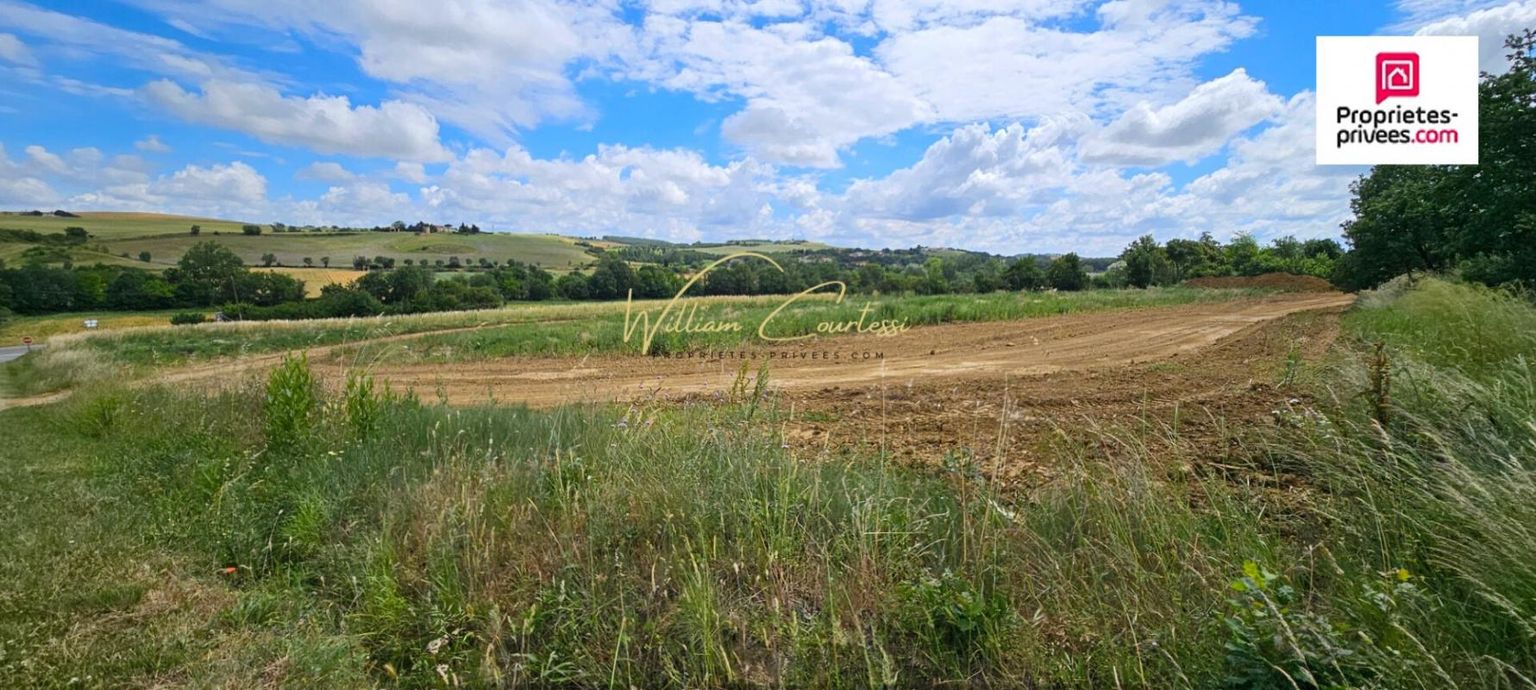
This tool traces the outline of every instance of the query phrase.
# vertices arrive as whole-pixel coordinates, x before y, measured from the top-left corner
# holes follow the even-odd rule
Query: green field
[[[312,258],[318,267],[322,257],[330,257],[332,267],[349,268],[354,256],[386,257],[434,263],[456,257],[467,264],[486,258],[500,263],[513,259],[555,271],[566,271],[590,265],[595,259],[572,239],[555,235],[500,233],[483,233],[474,235],[355,232],[273,232],[269,225],[262,225],[263,235],[244,236],[240,222],[155,214],[79,212],[79,218],[25,216],[10,212],[0,215],[0,227],[61,234],[67,226],[83,227],[93,236],[87,245],[66,249],[76,264],[104,263],[153,268],[171,267],[194,242],[213,240],[230,248],[249,265],[261,265],[263,255],[271,253],[285,266],[301,266],[304,258]],[[18,243],[0,243],[0,258],[14,263],[29,245]],[[198,237],[188,234],[193,223],[202,227]],[[149,264],[137,259],[144,250],[152,255]]]
[[[152,213],[116,212],[78,212],[76,218],[49,216],[46,210],[43,216],[22,215],[16,212],[0,212],[0,228],[24,229],[45,233],[62,233],[66,227],[83,227],[96,239],[105,240],[163,234],[187,233],[193,224],[198,224],[206,235],[214,232],[239,234],[243,222]]]
[[[86,245],[50,248],[68,255],[69,260],[78,265],[91,265],[99,263],[109,265],[114,265],[153,269],[164,268],[164,264],[144,263],[136,258],[127,258],[104,251],[98,243],[93,242]],[[0,242],[0,261],[4,261],[7,265],[21,265],[24,261],[24,255],[27,250],[35,245],[24,243]]]
[[[749,251],[766,254],[787,253],[799,251],[810,251],[829,248],[829,245],[817,242],[803,241],[793,242],[749,242],[708,245],[689,245],[684,248],[694,251],[722,256],[745,251]]]
[[[591,263],[593,258],[568,239],[547,235],[494,234],[422,236],[406,233],[281,233],[250,236],[238,234],[209,235],[206,231],[202,236],[179,235],[120,239],[104,242],[110,253],[136,257],[142,251],[149,251],[156,263],[171,265],[193,244],[200,241],[213,240],[231,249],[249,265],[259,264],[264,254],[273,253],[279,262],[288,266],[302,265],[304,257],[312,258],[318,266],[322,257],[330,257],[332,267],[348,267],[354,256],[384,256],[396,259],[435,262],[457,257],[462,261],[472,263],[483,257],[500,262],[513,259],[553,269],[567,270]]]

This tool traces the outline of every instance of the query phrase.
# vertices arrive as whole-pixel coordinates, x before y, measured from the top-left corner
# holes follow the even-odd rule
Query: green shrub
[[[170,316],[170,323],[173,325],[194,325],[207,322],[206,316],[200,312],[179,312]]]
[[[266,439],[269,449],[290,449],[300,447],[308,442],[314,430],[319,404],[317,386],[304,355],[285,357],[282,363],[269,375],[264,406]]]

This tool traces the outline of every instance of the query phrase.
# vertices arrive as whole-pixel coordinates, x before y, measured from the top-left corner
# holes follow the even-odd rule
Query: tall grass
[[[245,595],[230,616],[244,625],[304,627],[323,622],[333,643],[355,650],[288,682],[440,684],[564,684],[629,687],[924,685],[965,680],[1008,685],[1068,683],[1170,685],[1204,682],[1220,676],[1221,612],[1234,553],[1278,559],[1288,549],[1269,538],[1258,512],[1219,480],[1167,475],[1158,467],[1105,463],[1105,443],[1135,454],[1148,452],[1132,437],[1107,435],[1101,444],[1064,444],[1059,480],[1028,497],[999,493],[964,452],[934,473],[893,466],[881,457],[799,459],[777,437],[783,414],[749,371],[722,406],[450,410],[377,392],[356,378],[337,399],[320,400],[299,359],[273,373],[266,389],[202,399],[156,390],[68,403],[74,425],[110,446],[100,471],[145,510],[138,528],[227,570]]]
[[[1346,319],[1346,328],[1362,342],[1330,370],[1327,414],[1286,415],[1288,426],[1269,447],[1272,460],[1312,480],[1327,493],[1326,510],[1332,530],[1326,553],[1327,568],[1305,574],[1313,586],[1311,612],[1332,617],[1331,623],[1312,627],[1335,634],[1340,647],[1353,655],[1332,678],[1389,687],[1536,687],[1536,503],[1536,310],[1522,296],[1430,279],[1415,286],[1389,286],[1384,295],[1369,296]],[[1275,655],[1292,661],[1302,655],[1288,649]]]

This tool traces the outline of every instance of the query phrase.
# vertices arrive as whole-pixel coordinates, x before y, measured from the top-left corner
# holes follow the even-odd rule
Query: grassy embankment
[[[638,334],[629,344],[623,341],[625,302],[525,304],[494,310],[351,319],[215,324],[188,327],[131,329],[52,338],[44,351],[0,368],[0,390],[15,395],[37,394],[68,388],[92,379],[137,377],[154,368],[219,358],[370,341],[395,336],[453,330],[458,332],[413,338],[408,351],[393,343],[365,344],[349,354],[359,361],[376,361],[379,357],[443,360],[450,351],[456,360],[519,355],[565,355],[638,351]],[[780,334],[811,333],[820,321],[856,320],[865,303],[877,303],[868,320],[905,319],[914,326],[950,322],[1007,320],[1118,309],[1225,301],[1262,294],[1255,291],[1166,288],[1141,290],[870,298],[852,295],[840,306],[823,297],[806,298],[785,309],[772,323]],[[757,324],[783,303],[785,296],[694,298],[687,303],[701,305],[698,319],[740,321],[741,332],[658,334],[652,352],[661,353],[690,348],[736,347],[756,341]],[[666,301],[637,301],[633,309],[659,315]]]
[[[10,439],[0,454],[16,498],[0,516],[6,551],[0,609],[0,668],[16,683],[62,684],[71,677],[132,684],[271,682],[310,686],[569,683],[595,687],[752,685],[841,686],[968,684],[1177,687],[1527,688],[1536,674],[1536,474],[1536,309],[1518,298],[1432,281],[1404,294],[1377,295],[1346,316],[1347,344],[1330,365],[1300,377],[1321,403],[1277,412],[1278,425],[1236,430],[1221,471],[1186,464],[1176,426],[1063,430],[1056,479],[1024,496],[999,493],[960,448],[943,472],[894,467],[878,457],[795,458],[777,438],[783,414],[747,374],[728,404],[676,408],[448,409],[382,395],[356,377],[336,399],[322,399],[301,361],[276,371],[265,388],[209,398],[167,390],[102,391],[55,406],[0,414]]]

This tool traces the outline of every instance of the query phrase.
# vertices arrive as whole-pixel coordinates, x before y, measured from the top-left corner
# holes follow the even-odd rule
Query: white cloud
[[[1050,201],[1068,184],[1076,168],[1069,145],[1086,123],[1080,118],[1047,122],[1030,129],[1016,123],[993,131],[982,123],[962,127],[930,146],[918,162],[878,180],[859,180],[849,187],[842,207],[854,217],[923,222],[958,216],[986,216],[1017,215],[1029,208]]]
[[[1506,58],[1509,51],[1504,44],[1506,37],[1528,28],[1536,28],[1536,0],[1522,0],[1498,6],[1481,9],[1462,15],[1442,18],[1418,28],[1416,33],[1422,35],[1474,35],[1479,37],[1480,57],[1480,70],[1494,74],[1502,74],[1508,70],[1509,64]]]
[[[857,142],[921,125],[1054,116],[1073,111],[1112,116],[1140,100],[1169,101],[1193,87],[1191,68],[1197,59],[1254,32],[1255,20],[1239,14],[1233,5],[1215,0],[1108,2],[1094,15],[1098,25],[1069,29],[1049,20],[1081,16],[1089,3],[1081,0],[940,3],[923,0],[881,0],[866,6],[817,6],[786,21],[763,21],[755,6],[741,3],[678,3],[652,7],[640,31],[639,53],[626,57],[622,75],[694,94],[703,99],[740,98],[745,106],[722,122],[721,134],[755,156],[774,163],[835,168],[843,150]],[[854,49],[850,39],[825,34],[827,21],[875,38],[868,55]]]
[[[1071,16],[1090,4],[1087,0],[877,0],[870,6],[870,19],[883,31],[893,33],[940,25],[949,26],[973,25],[995,16],[1011,16],[1037,23]]]
[[[1394,7],[1401,19],[1387,29],[1393,32],[1403,32],[1453,16],[1466,14],[1509,2],[1509,0],[1395,0]]]
[[[592,234],[612,233],[690,240],[704,236],[705,228],[713,235],[758,236],[759,231],[775,232],[779,229],[759,214],[764,205],[773,203],[775,169],[749,159],[721,166],[711,165],[694,151],[601,146],[596,154],[577,159],[537,159],[518,146],[499,153],[486,149],[475,149],[450,164],[432,185],[419,190],[419,200],[433,218],[442,215],[483,219],[482,225],[505,229]]]
[[[347,97],[318,95],[307,97],[284,96],[275,89],[252,83],[235,83],[215,80],[204,83],[201,93],[191,93],[166,79],[147,84],[143,91],[153,101],[187,121],[245,132],[267,143],[304,147],[323,153],[433,161],[450,157],[438,140],[438,123],[431,113],[418,105],[390,100],[376,106],[353,106]]]
[[[54,174],[67,174],[70,167],[57,155],[48,151],[45,147],[37,145],[31,145],[26,147],[24,151],[32,165],[42,169],[43,171]]]
[[[1193,61],[1253,32],[1255,21],[1225,3],[1189,0],[1164,3],[1112,2],[1099,8],[1097,30],[1075,31],[1039,25],[1018,17],[994,17],[971,26],[939,26],[889,37],[874,50],[883,65],[900,81],[937,108],[937,121],[954,122],[1051,116],[1074,110],[1094,114],[1113,114],[1141,99],[1168,100],[1193,86],[1190,71]]]
[[[339,0],[319,4],[301,0],[139,0],[184,27],[194,25],[202,33],[232,37],[266,30],[276,42],[294,31],[317,43],[350,45],[359,66],[367,75],[396,85],[399,99],[429,107],[436,115],[492,141],[506,141],[515,130],[534,126],[544,120],[589,117],[567,73],[575,61],[601,59],[633,38],[617,16],[617,6],[607,2],[558,3],[545,0],[447,0],[425,3],[414,0]]]
[[[353,180],[356,176],[338,163],[329,161],[313,162],[295,173],[295,179],[300,180],[330,182],[345,182]]]
[[[307,0],[134,0],[185,31],[264,46],[304,40],[349,54],[388,96],[363,103],[278,76],[251,72],[178,43],[0,0],[0,26],[11,26],[53,65],[55,54],[119,59],[128,67],[167,77],[132,91],[186,120],[330,155],[385,158],[378,172],[357,175],[333,161],[312,163],[294,176],[329,184],[313,199],[270,198],[263,174],[242,162],[193,165],[160,177],[144,160],[83,149],[58,154],[28,146],[24,172],[6,160],[7,183],[59,188],[74,203],[310,222],[377,224],[399,218],[460,219],[499,229],[655,236],[675,239],[808,236],[861,245],[940,244],[1008,252],[1069,249],[1108,254],[1141,233],[1234,232],[1332,234],[1347,208],[1349,170],[1321,170],[1311,164],[1310,94],[1284,100],[1241,69],[1203,84],[1196,76],[1204,58],[1255,32],[1257,21],[1222,0],[814,0],[666,0],[643,7],[602,0],[569,5],[546,2],[345,0],[317,5]],[[731,162],[719,163],[694,150],[605,144],[588,156],[537,158],[513,140],[518,132],[558,117],[589,125],[598,115],[580,101],[574,84],[584,80],[624,80],[689,94],[712,104]],[[945,133],[911,165],[828,192],[817,174],[774,167],[835,168],[858,143],[912,131]],[[1491,31],[1536,0],[1486,7],[1480,3],[1407,0],[1401,10],[1426,31]],[[1125,171],[1220,154],[1229,156],[1216,170],[1184,185],[1162,172]],[[444,145],[439,122],[457,125],[483,143]],[[120,86],[74,83],[73,93],[121,95]],[[135,147],[152,154],[163,144],[150,136]]]
[[[5,33],[0,33],[0,60],[5,60],[13,63],[27,66],[36,65],[37,61],[25,44],[13,34]]]
[[[167,153],[171,151],[170,147],[162,142],[157,135],[149,135],[149,136],[134,143],[135,148],[140,151],[147,153]]]
[[[199,78],[213,77],[242,80],[263,80],[265,76],[233,66],[225,59],[190,49],[177,41],[159,36],[119,28],[86,19],[9,0],[0,0],[0,27],[10,28],[35,40],[36,45],[44,43],[61,48],[64,55],[73,59],[109,59],[115,67],[127,66],[156,73]]]
[[[168,176],[161,177],[149,186],[148,191],[152,194],[183,200],[191,200],[201,204],[220,204],[252,205],[266,201],[266,179],[252,167],[239,161],[226,164],[215,164],[207,167],[189,165]]]
[[[1146,102],[1138,103],[1105,128],[1101,135],[1085,145],[1084,156],[1087,160],[1125,165],[1158,166],[1177,161],[1192,163],[1219,150],[1233,137],[1279,112],[1283,105],[1282,99],[1268,92],[1264,83],[1251,78],[1240,68],[1227,75],[1200,85],[1179,101],[1162,107],[1154,107]]]
[[[425,183],[428,178],[425,168],[421,163],[406,162],[402,161],[397,163],[394,170],[394,175],[400,179],[418,184]]]
[[[742,23],[653,18],[645,24],[652,60],[635,73],[674,89],[683,90],[708,98],[730,95],[745,98],[747,107],[724,120],[722,134],[755,155],[774,162],[817,167],[837,166],[838,150],[865,137],[887,135],[931,118],[933,109],[868,58],[856,55],[849,44],[835,38],[812,35],[807,27],[791,23],[758,28]]]
[[[1315,100],[1312,92],[1303,92],[1289,100],[1273,126],[1231,144],[1232,154],[1224,167],[1191,182],[1180,193],[1158,201],[1160,216],[1177,221],[1179,227],[1212,229],[1221,237],[1241,230],[1267,238],[1291,233],[1303,237],[1336,236],[1340,223],[1349,217],[1349,181],[1366,171],[1363,167],[1315,166],[1314,135]]]
[[[378,217],[386,214],[404,217],[411,204],[409,195],[392,192],[387,184],[372,182],[357,182],[352,184],[330,187],[313,206],[322,217]]]
[[[29,170],[11,161],[7,155],[4,145],[0,143],[0,203],[9,204],[24,207],[36,207],[50,204],[58,199],[58,195],[48,183],[31,174]]]

